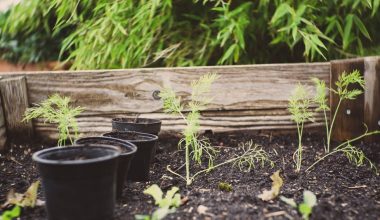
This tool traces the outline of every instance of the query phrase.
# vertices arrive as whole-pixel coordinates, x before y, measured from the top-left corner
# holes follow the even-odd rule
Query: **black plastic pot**
[[[42,150],[33,154],[33,159],[37,164],[42,180],[42,184],[44,189],[48,219],[55,220],[96,220],[113,219],[116,191],[116,173],[118,162],[118,158],[121,152],[117,146],[99,145],[78,145],[63,147],[56,147]]]
[[[137,148],[134,144],[127,141],[110,137],[84,137],[86,138],[81,138],[75,141],[75,144],[104,144],[109,145],[116,146],[121,148],[121,153],[119,157],[119,162],[117,170],[117,181],[116,192],[117,198],[121,198],[124,184],[130,165],[132,159],[137,150]]]
[[[116,132],[111,132],[103,134],[103,136],[111,137],[120,139],[125,140],[134,144],[137,146],[137,151],[134,157],[131,162],[129,171],[127,175],[127,180],[138,181],[149,181],[149,174],[150,166],[152,162],[155,155],[156,148],[156,144],[158,139],[159,138],[155,135],[144,133],[129,131],[120,132],[114,131]]]
[[[157,119],[141,118],[116,118],[112,119],[112,129],[115,131],[132,131],[146,133],[156,135],[160,132],[161,126],[161,121]]]

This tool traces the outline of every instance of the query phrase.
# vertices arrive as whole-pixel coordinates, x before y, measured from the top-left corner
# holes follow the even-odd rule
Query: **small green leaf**
[[[303,203],[299,205],[298,209],[300,213],[301,213],[303,218],[306,220],[308,220],[310,215],[312,212],[312,208],[307,205],[304,203]]]
[[[370,40],[371,40],[370,34],[368,32],[365,26],[360,19],[360,18],[355,15],[353,17],[354,22],[359,29],[362,34],[367,38]]]
[[[17,205],[13,207],[13,209],[5,211],[3,213],[1,216],[1,220],[13,220],[15,218],[19,217],[21,213],[21,209],[20,206]]]
[[[290,198],[287,198],[283,196],[278,197],[280,198],[280,200],[293,207],[293,208],[297,208],[297,205],[294,199]]]
[[[343,42],[343,48],[344,50],[347,49],[347,48],[350,43],[351,33],[353,21],[353,14],[350,14],[346,16],[344,29]]]
[[[310,191],[306,190],[305,190],[303,194],[304,199],[304,203],[310,207],[312,208],[313,207],[317,204],[317,199],[314,193]]]
[[[163,198],[161,197],[163,197],[163,193],[159,186],[156,184],[154,184],[152,185],[145,190],[144,189],[144,194],[150,195],[154,198],[156,206],[157,205],[159,205]]]

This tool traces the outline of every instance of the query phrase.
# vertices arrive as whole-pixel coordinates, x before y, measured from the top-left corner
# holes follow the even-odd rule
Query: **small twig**
[[[10,157],[8,158],[19,165],[21,165],[23,164],[19,162],[15,159],[14,158],[14,157]]]
[[[345,186],[349,189],[354,189],[365,188],[368,186],[366,185],[360,185],[358,186],[353,186],[349,187]]]

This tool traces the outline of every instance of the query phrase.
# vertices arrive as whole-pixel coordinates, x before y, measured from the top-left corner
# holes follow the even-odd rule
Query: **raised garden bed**
[[[380,92],[380,57],[371,57],[327,63],[266,65],[128,70],[82,72],[62,72],[4,75],[0,82],[2,108],[0,112],[0,150],[2,150],[0,202],[6,201],[6,193],[13,188],[20,192],[37,179],[41,179],[42,186],[38,192],[38,198],[46,201],[47,212],[42,207],[27,208],[30,194],[24,194],[22,199],[10,204],[23,207],[22,219],[58,219],[52,215],[54,209],[69,219],[79,214],[64,209],[65,205],[56,205],[53,195],[89,205],[79,215],[84,219],[95,219],[90,210],[98,210],[97,219],[111,218],[114,209],[116,219],[132,219],[139,214],[155,215],[157,210],[169,219],[193,218],[224,219],[307,219],[310,214],[312,219],[376,219],[380,212],[379,176]],[[78,138],[78,132],[83,136],[112,136],[136,149],[120,169],[122,149],[118,147],[83,145],[79,148],[50,148],[56,144],[40,144],[46,141],[59,138],[58,145],[66,145]],[[128,127],[111,129],[111,118],[123,118],[130,123],[137,123],[140,116],[144,118],[158,119],[156,129],[143,131],[151,134],[138,133],[142,129]],[[92,152],[88,158],[70,158],[73,151]],[[92,170],[85,174],[94,190],[84,184],[83,175],[77,170]],[[83,193],[70,189],[75,185],[73,180],[77,181]],[[163,199],[159,188],[173,195]],[[32,158],[38,163],[39,175],[30,155],[38,151]],[[43,147],[49,156],[38,158]],[[100,206],[95,201],[103,196],[107,197]],[[69,158],[60,158],[68,151]],[[102,183],[109,190],[101,190]],[[160,138],[156,137],[161,128]],[[155,200],[145,194],[151,194]],[[53,186],[50,192],[48,185]],[[210,140],[203,139],[206,135]]]
[[[260,135],[245,132],[218,134],[210,136],[212,143],[221,150],[218,162],[233,156],[237,145],[243,142],[252,140],[261,145],[270,153],[272,160],[276,163],[276,168],[258,167],[248,173],[242,173],[236,167],[226,166],[202,176],[187,188],[184,182],[176,178],[167,178],[166,166],[170,164],[174,167],[178,167],[183,164],[183,159],[177,155],[184,153],[176,151],[176,138],[164,139],[160,140],[160,148],[166,149],[156,155],[151,172],[151,181],[145,182],[127,183],[122,198],[115,209],[116,219],[133,219],[135,214],[146,214],[152,212],[154,206],[150,197],[141,192],[150,185],[156,183],[166,190],[175,185],[179,187],[183,197],[187,197],[187,203],[179,208],[176,213],[169,215],[167,219],[202,219],[206,218],[217,219],[271,219],[300,219],[299,215],[293,208],[278,200],[269,203],[261,201],[257,196],[262,190],[271,186],[270,175],[279,168],[284,181],[285,182],[280,194],[301,201],[303,189],[311,190],[317,195],[318,203],[313,212],[311,219],[377,219],[380,214],[380,177],[376,175],[366,167],[353,167],[343,155],[337,155],[326,160],[309,173],[295,173],[292,158],[292,151],[296,146],[295,136],[283,135]],[[31,160],[31,153],[42,148],[40,143],[29,145],[14,145],[11,152],[7,152],[1,156],[1,185],[0,190],[1,198],[0,202],[4,201],[4,196],[12,187],[18,191],[24,191],[38,176],[35,164]],[[324,152],[320,141],[324,137],[314,134],[305,136],[305,167]],[[360,144],[360,146],[370,158],[378,165],[380,164],[379,144]],[[46,219],[46,213],[43,207],[33,209],[28,209],[22,214],[22,219]],[[221,191],[218,187],[219,182],[229,182],[233,188],[232,192]],[[203,215],[199,214],[197,210],[200,205],[208,207],[207,213]],[[38,197],[44,198],[41,192]],[[193,169],[200,169],[195,166]]]

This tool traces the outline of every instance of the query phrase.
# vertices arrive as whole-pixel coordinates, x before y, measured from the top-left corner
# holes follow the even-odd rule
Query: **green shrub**
[[[351,0],[337,1],[297,0],[274,1],[262,0],[254,1],[192,0],[145,0],[141,1],[125,0],[120,1],[104,0],[63,1],[59,0],[24,0],[21,4],[13,8],[6,22],[4,34],[34,33],[49,30],[53,36],[63,35],[67,37],[60,44],[62,59],[72,60],[74,69],[143,67],[150,66],[179,66],[281,62],[313,61],[380,54],[380,15],[379,10],[380,0]]]

